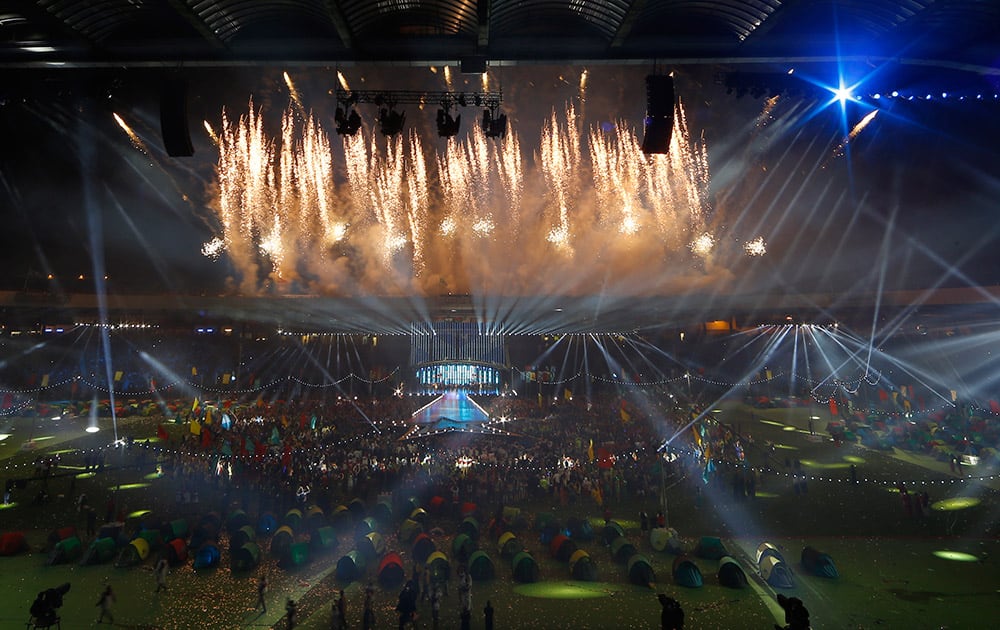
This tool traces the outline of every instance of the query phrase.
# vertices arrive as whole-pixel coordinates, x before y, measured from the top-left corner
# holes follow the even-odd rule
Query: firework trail
[[[118,125],[124,130],[134,148],[138,150],[148,157],[149,153],[148,149],[139,137],[129,125],[117,113],[113,113],[113,117]]]

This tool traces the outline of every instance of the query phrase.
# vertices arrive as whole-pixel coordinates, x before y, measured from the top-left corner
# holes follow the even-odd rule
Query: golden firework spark
[[[219,136],[218,135],[207,120],[203,120],[203,125],[211,140],[214,145],[218,146],[220,142]]]
[[[149,156],[149,152],[148,149],[139,137],[120,115],[113,113],[113,117],[118,125],[124,130],[129,139],[132,146],[141,152],[145,155]]]
[[[744,248],[745,251],[748,256],[758,257],[766,254],[766,246],[763,237],[758,237],[745,243]]]
[[[283,79],[289,91],[290,96],[293,102],[294,102],[300,113],[304,113],[305,109],[300,96],[290,76],[287,72],[283,72]]]
[[[340,87],[344,90],[349,91],[350,89],[346,78],[342,72],[338,70],[337,72],[337,76]]]
[[[692,252],[697,255],[703,257],[707,257],[712,251],[715,245],[715,239],[711,234],[704,232],[692,241],[689,246]]]

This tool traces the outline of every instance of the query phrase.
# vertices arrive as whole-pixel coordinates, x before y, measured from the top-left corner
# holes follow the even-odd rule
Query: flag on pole
[[[593,439],[590,439],[589,444],[587,451],[588,459],[589,462],[593,462],[595,458]]]
[[[44,387],[48,387],[49,381],[49,374],[45,374],[42,376],[41,383],[41,387],[46,388]]]
[[[197,415],[200,411],[200,403],[197,396],[194,399],[192,406],[192,413]]]

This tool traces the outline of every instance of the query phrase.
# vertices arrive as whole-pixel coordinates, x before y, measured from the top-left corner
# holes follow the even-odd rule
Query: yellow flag
[[[49,381],[49,374],[45,374],[42,376],[41,383],[41,387],[48,387]]]
[[[191,371],[191,375],[193,376],[197,376],[197,368],[194,366],[192,366]]]
[[[123,372],[121,371],[116,371],[114,377],[114,381],[116,382],[120,382],[123,376]]]
[[[224,373],[222,377],[222,384],[226,385],[230,383],[230,378],[231,374],[229,373]]]
[[[200,423],[196,420],[192,420],[190,423],[190,432],[195,435],[200,435],[201,431],[201,427]]]
[[[208,425],[212,424],[212,416],[211,411],[210,409],[206,409],[206,411],[204,421],[204,425]]]
[[[566,388],[564,390],[564,398],[567,402],[572,400],[572,392],[570,389]]]
[[[594,448],[592,439],[590,439],[588,448],[587,453],[588,457],[588,461],[593,462],[595,458]]]

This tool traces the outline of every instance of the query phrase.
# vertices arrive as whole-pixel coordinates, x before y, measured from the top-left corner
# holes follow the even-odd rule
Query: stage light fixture
[[[346,111],[343,107],[337,107],[335,114],[335,118],[336,126],[335,130],[338,135],[348,135],[353,136],[358,132],[361,126],[361,118],[357,111],[349,105]]]
[[[379,112],[379,117],[380,129],[383,135],[388,136],[393,136],[397,135],[401,132],[405,122],[405,112],[397,112],[394,108],[394,104],[390,103],[388,107],[382,107]]]
[[[458,134],[460,129],[461,115],[452,116],[450,111],[451,107],[451,103],[443,102],[441,108],[438,109],[436,121],[437,125],[437,132],[440,137],[452,137]]]
[[[505,114],[499,112],[499,108],[489,108],[483,110],[482,127],[483,132],[486,137],[495,138],[501,138],[505,136],[507,124],[507,118]]]

